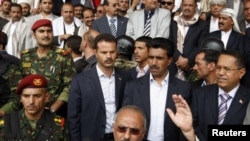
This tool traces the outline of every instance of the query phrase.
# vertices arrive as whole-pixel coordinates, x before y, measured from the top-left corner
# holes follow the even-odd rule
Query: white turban
[[[238,22],[237,22],[235,13],[233,9],[229,8],[225,8],[221,10],[220,14],[225,15],[226,15],[232,18],[234,25],[233,27],[234,31],[241,33],[239,29]]]
[[[17,2],[18,4],[25,3],[26,3],[31,6],[31,4],[30,0],[18,0]]]
[[[225,5],[226,7],[227,3],[227,0],[210,0],[210,5],[213,4]]]

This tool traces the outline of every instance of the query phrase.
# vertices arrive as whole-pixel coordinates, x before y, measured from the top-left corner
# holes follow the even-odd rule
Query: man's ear
[[[51,96],[48,91],[47,93],[46,91],[45,98],[45,102],[49,102],[49,100]]]

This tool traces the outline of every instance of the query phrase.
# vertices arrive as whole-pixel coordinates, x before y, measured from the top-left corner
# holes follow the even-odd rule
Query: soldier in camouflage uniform
[[[45,103],[49,98],[48,87],[48,83],[45,77],[40,75],[36,75],[32,74],[25,77],[22,80],[18,85],[16,93],[20,98],[24,108],[18,111],[14,112],[10,114],[5,114],[3,118],[0,119],[0,141],[8,141],[6,140],[15,141],[69,141],[68,133],[65,122],[66,123],[65,119],[52,113],[48,109],[44,109]]]
[[[31,74],[39,74],[45,76],[48,81],[49,81],[49,85],[48,90],[51,96],[46,106],[48,107],[54,112],[65,117],[67,115],[66,111],[67,109],[66,104],[68,100],[69,88],[71,81],[72,77],[76,72],[73,61],[69,53],[62,49],[56,47],[52,45],[53,35],[53,31],[51,21],[46,19],[42,19],[35,22],[32,27],[33,33],[33,37],[36,39],[38,47],[33,48],[23,51],[21,55],[22,74],[25,76]],[[6,107],[9,108],[11,107]]]
[[[136,66],[138,64],[134,61],[132,61],[132,57],[134,50],[134,40],[130,37],[126,35],[122,35],[117,38],[117,57],[115,61],[115,67],[116,67],[127,70],[132,68]]]

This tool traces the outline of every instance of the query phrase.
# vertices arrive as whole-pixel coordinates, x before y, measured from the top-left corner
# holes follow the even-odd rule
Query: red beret
[[[19,95],[21,94],[23,89],[26,88],[47,88],[48,84],[48,83],[45,77],[44,77],[40,75],[34,74],[30,74],[32,75],[29,75],[23,78],[19,84],[18,85],[17,89],[16,94]]]
[[[39,19],[41,20],[37,20],[32,26],[32,30],[34,31],[38,28],[42,26],[45,26],[52,27],[52,22],[50,20],[46,19]]]

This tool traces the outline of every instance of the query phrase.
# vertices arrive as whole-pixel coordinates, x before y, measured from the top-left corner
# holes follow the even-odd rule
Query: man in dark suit
[[[182,95],[185,99],[189,100],[190,92],[190,85],[186,82],[180,80],[169,73],[168,68],[172,60],[173,55],[174,51],[174,46],[172,42],[168,39],[162,38],[154,38],[149,48],[149,52],[148,61],[150,69],[150,73],[140,78],[129,81],[126,85],[124,96],[124,100],[123,105],[133,105],[137,106],[142,109],[145,113],[147,121],[147,131],[145,135],[145,139],[149,140],[160,141],[166,140],[173,141],[178,141],[182,139],[182,136],[180,131],[174,124],[171,120],[168,115],[165,111],[166,108],[174,108],[174,104],[172,98],[171,98],[173,94],[178,94]]]
[[[246,72],[244,59],[240,53],[236,51],[232,50],[226,50],[221,53],[218,59],[216,70],[217,84],[201,87],[195,90],[193,94],[192,105],[191,107],[193,116],[194,124],[195,131],[198,137],[202,141],[208,141],[208,125],[212,125],[221,124],[225,125],[238,124],[242,124],[250,98],[250,90],[242,85],[240,81]],[[230,98],[225,102],[227,106],[225,113],[225,118],[220,118],[223,120],[220,120],[219,107],[225,101],[221,97],[221,95],[225,95]]]
[[[246,28],[249,28],[250,26],[250,0],[245,0],[244,3],[244,13],[243,11],[244,17],[240,20],[239,24],[239,28],[240,28],[242,34],[246,34],[245,33]]]
[[[8,23],[8,20],[4,19],[5,18],[0,17],[0,30],[1,32],[3,28],[6,23]]]
[[[221,10],[219,17],[219,30],[213,32],[208,35],[210,37],[214,37],[219,39],[223,41],[225,49],[239,50],[242,54],[243,56],[244,54],[244,41],[243,36],[240,32],[238,24],[236,20],[236,17],[234,13],[234,10],[229,8],[225,8]]]
[[[121,107],[125,84],[128,78],[125,73],[121,70],[114,68],[114,64],[116,56],[116,39],[110,34],[99,34],[95,39],[95,53],[97,60],[97,64],[88,71],[80,73],[73,78],[71,86],[69,99],[68,104],[68,112],[69,130],[71,141],[76,141],[89,139],[95,141],[108,141],[113,140],[112,125],[115,115],[115,114],[119,109]]]
[[[68,48],[66,50],[70,53],[72,58],[74,62],[74,65],[76,69],[77,73],[83,72],[82,71],[82,70],[85,64],[85,62],[83,58],[82,53],[80,50],[80,46],[82,41],[82,38],[80,36],[76,35],[74,35],[70,36],[66,41],[67,45]]]
[[[208,12],[206,12],[206,17],[205,21],[206,21],[208,26],[207,27],[207,31],[208,29],[209,33],[214,31],[219,30],[219,26],[218,24],[220,11],[224,8],[226,8],[227,4],[227,0],[210,0],[210,4],[209,2],[210,7],[210,11]]]
[[[199,14],[196,11],[197,7],[196,0],[182,0],[181,9],[182,9],[181,13],[173,18],[170,29],[170,39],[173,41],[177,48],[174,54],[173,63],[174,72],[177,77],[183,80],[187,80],[189,77],[190,70],[194,63],[194,59],[196,54],[199,50],[201,41],[207,36],[207,29],[205,21],[204,21],[199,18]]]
[[[150,45],[152,38],[148,36],[142,36],[138,38],[135,41],[134,58],[134,59],[138,64],[137,66],[128,70],[128,72],[132,79],[135,79],[143,76],[148,73],[149,73],[149,67],[147,59],[148,59],[148,49]]]
[[[215,84],[217,83],[216,76],[216,66],[218,58],[219,55],[222,50],[224,50],[224,45],[222,41],[218,39],[214,38],[206,38],[208,39],[204,40],[201,46],[202,49],[196,54],[195,59],[195,64],[193,68],[193,70],[196,74],[198,78],[198,80],[194,81],[191,82],[191,85],[192,89],[195,89],[199,87],[207,85]]]
[[[118,14],[118,10],[119,6],[118,0],[104,0],[104,6],[106,10],[106,15],[100,18],[95,20],[92,25],[92,29],[96,30],[101,33],[108,33],[112,34],[111,27],[110,27],[112,23],[111,21],[114,20],[115,32],[113,35],[113,36],[117,37],[121,35],[125,35],[126,31],[127,24],[128,20],[128,18],[119,16]]]

